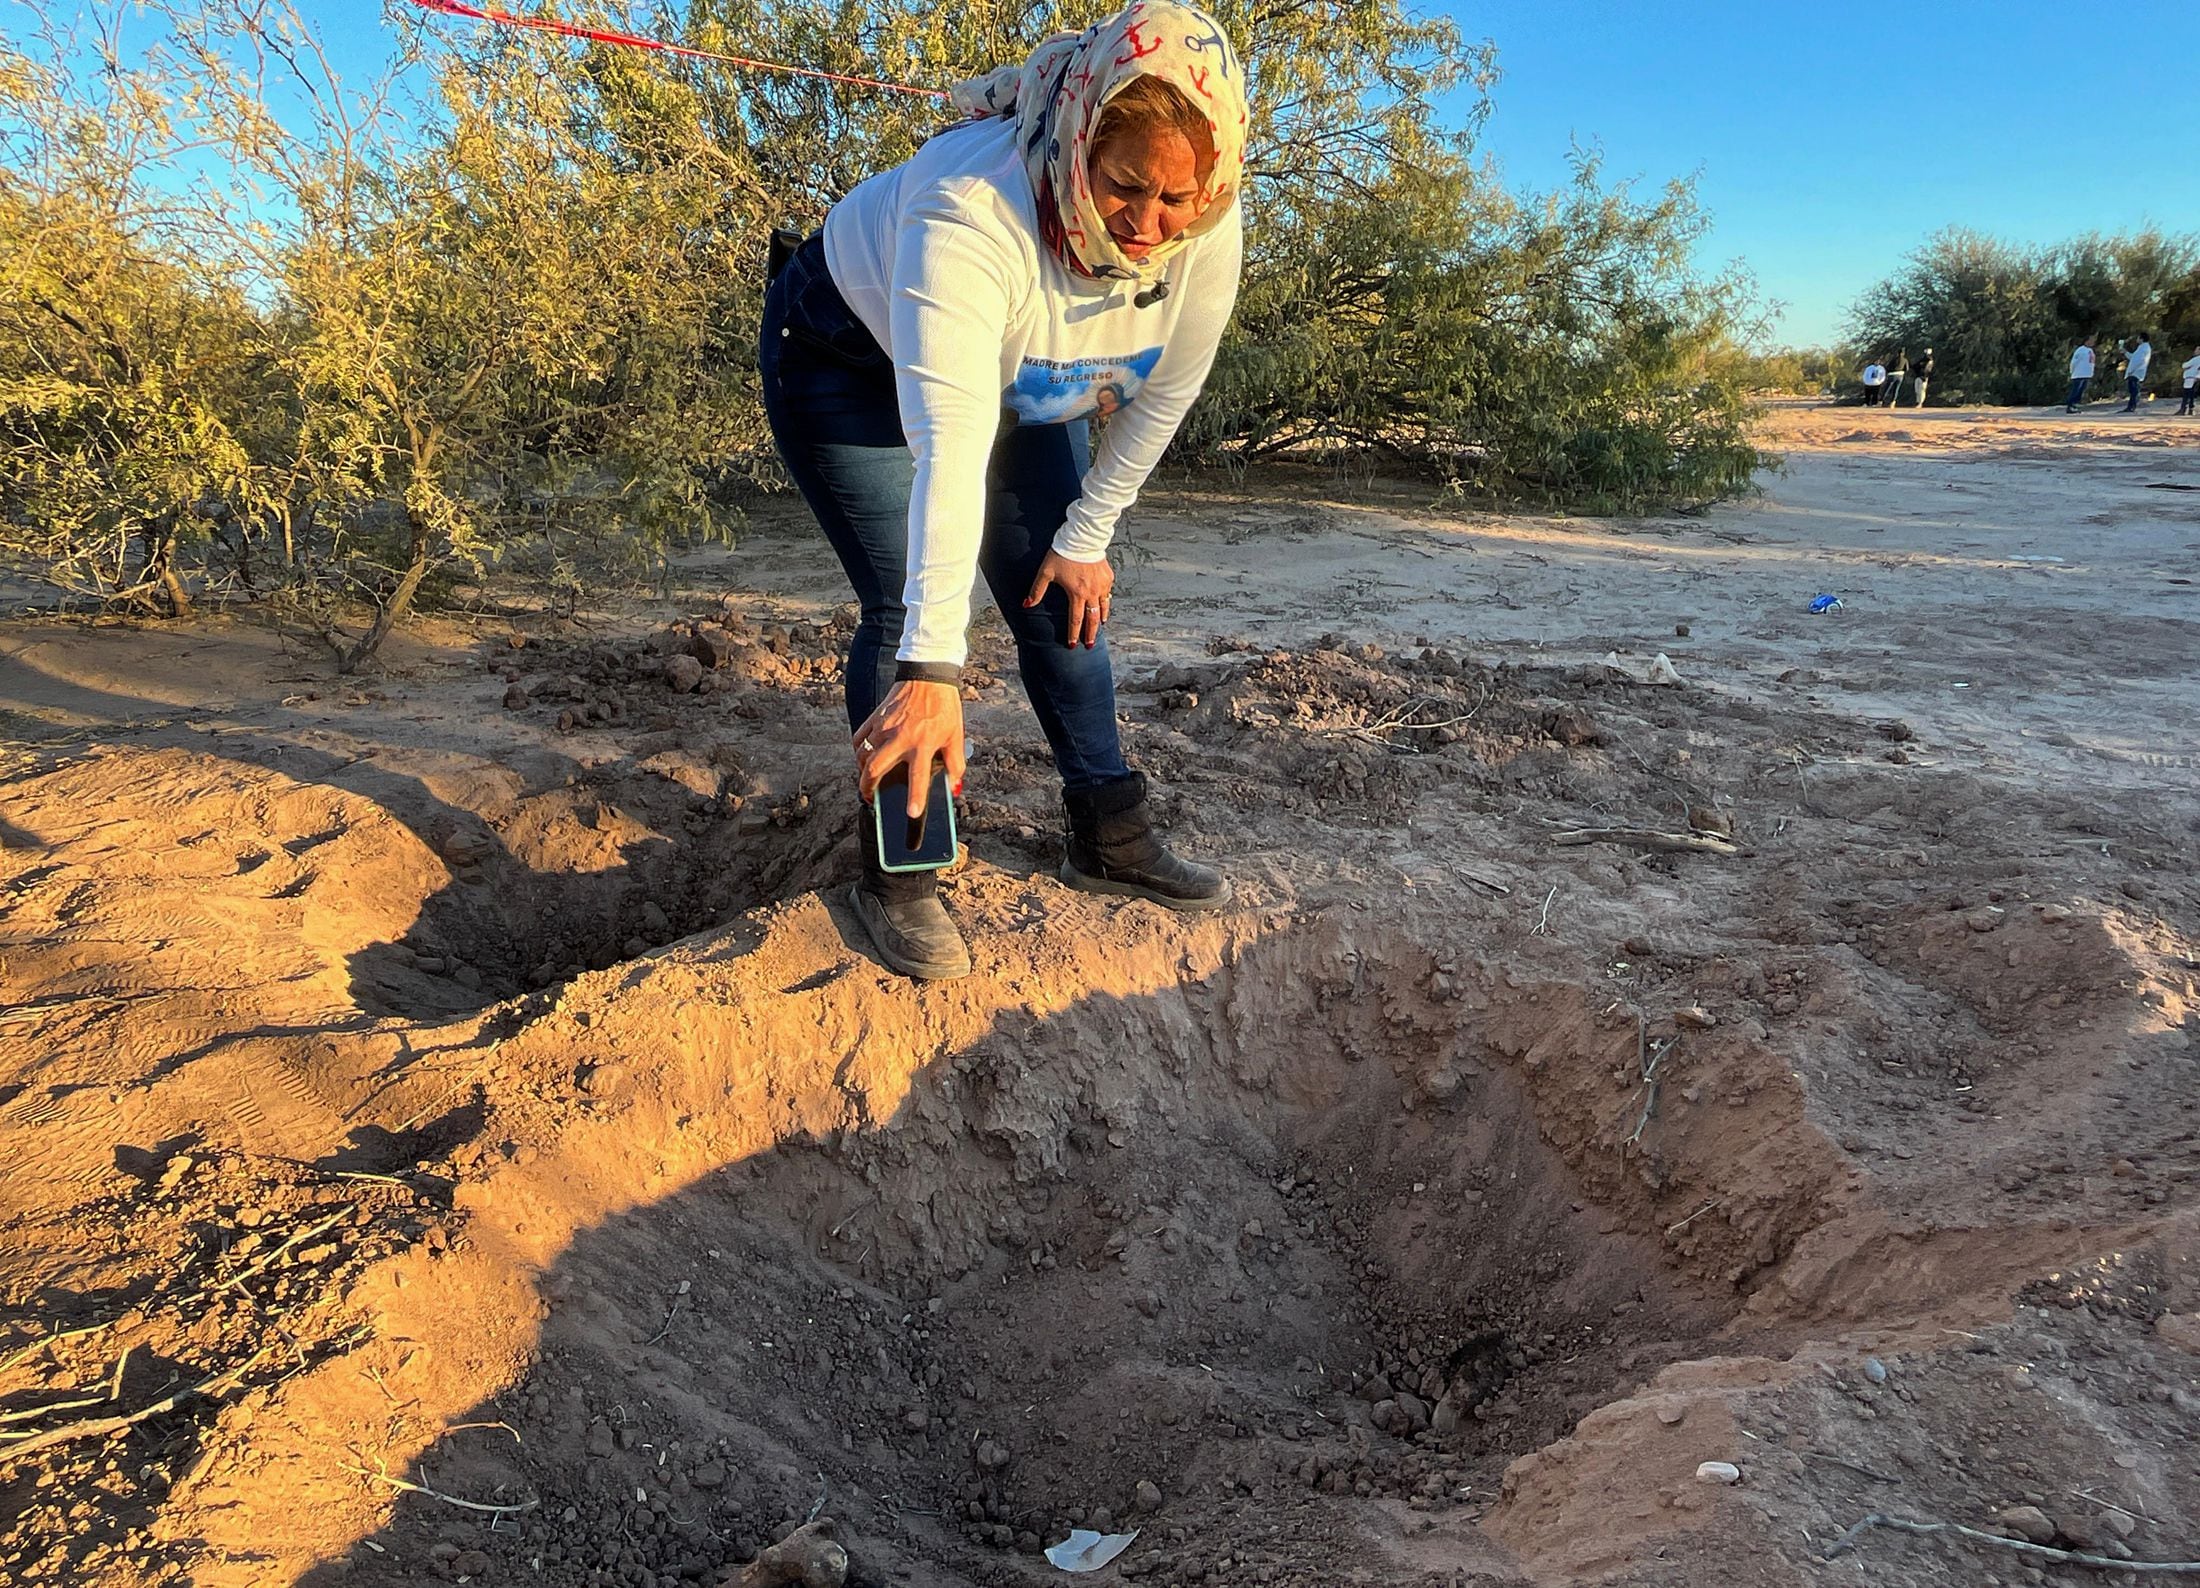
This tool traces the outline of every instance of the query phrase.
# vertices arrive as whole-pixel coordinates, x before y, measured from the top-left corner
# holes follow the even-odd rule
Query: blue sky
[[[2156,224],[2170,231],[2200,231],[2200,0],[2113,0],[2101,5],[2009,0],[1486,0],[1447,8],[1468,36],[1495,41],[1503,74],[1482,143],[1513,183],[1547,187],[1564,181],[1573,142],[1601,145],[1608,173],[1654,184],[1692,173],[1714,222],[1705,262],[1745,261],[1766,296],[1786,305],[1777,337],[1799,345],[1831,340],[1847,304],[1937,229],[1957,223],[2025,242]],[[371,70],[391,39],[368,0],[300,0],[346,72]],[[533,10],[535,0],[503,0],[508,9]]]
[[[1744,259],[1767,295],[1787,304],[1778,336],[1797,345],[1831,340],[1847,304],[1933,232],[1956,223],[2025,242],[2156,224],[2173,232],[2200,231],[2200,0],[2112,0],[2102,5],[2026,0],[1759,0],[1484,0],[1446,8],[1469,35],[1495,41],[1503,74],[1482,144],[1514,181],[1548,187],[1564,179],[1572,140],[1602,144],[1608,174],[1657,181],[1694,172],[1714,223],[1708,257]]]

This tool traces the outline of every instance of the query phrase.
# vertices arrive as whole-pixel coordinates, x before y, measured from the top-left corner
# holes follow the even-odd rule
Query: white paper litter
[[[1045,1550],[1046,1558],[1058,1568],[1067,1572],[1082,1573],[1099,1570],[1120,1555],[1138,1537],[1138,1532],[1103,1535],[1086,1529],[1073,1529],[1066,1540]]]

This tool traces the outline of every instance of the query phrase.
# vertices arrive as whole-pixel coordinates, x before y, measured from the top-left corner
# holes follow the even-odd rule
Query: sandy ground
[[[1016,1585],[1058,1577],[1037,1551],[1077,1526],[1140,1534],[1109,1575],[1167,1584],[2008,1583],[2099,1579],[2054,1554],[1871,1528],[1826,1556],[1866,1514],[1949,1521],[2107,1559],[2200,1558],[2200,1125],[2193,755],[2200,705],[2200,422],[1786,407],[1771,422],[1788,462],[1759,499],[1692,519],[1608,521],[1431,512],[1424,499],[1326,480],[1180,483],[1141,509],[1116,607],[1125,736],[1187,848],[1230,867],[1244,907],[1204,923],[1062,891],[1054,790],[997,618],[976,631],[966,862],[949,883],[979,974],[922,990],[880,972],[837,899],[854,825],[834,672],[844,619],[829,557],[791,517],[682,568],[675,600],[592,622],[430,627],[356,682],[245,620],[166,628],[24,617],[0,631],[0,1579],[29,1583],[715,1583],[817,1510],[850,1548],[853,1582]]]

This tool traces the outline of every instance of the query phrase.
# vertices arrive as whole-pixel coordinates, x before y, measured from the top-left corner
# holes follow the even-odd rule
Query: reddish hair
[[[1174,131],[1182,135],[1192,151],[1203,185],[1212,171],[1215,155],[1215,132],[1206,115],[1175,85],[1158,76],[1142,75],[1134,78],[1105,103],[1092,143],[1095,156],[1116,137],[1139,132]]]

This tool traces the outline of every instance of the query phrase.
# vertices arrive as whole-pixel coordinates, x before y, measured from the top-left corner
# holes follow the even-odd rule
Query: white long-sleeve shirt
[[[2072,354],[2069,367],[2069,373],[2072,379],[2089,379],[2095,374],[2095,352],[2090,346],[2080,345]]]
[[[2151,342],[2142,342],[2128,353],[2126,365],[2126,374],[2128,378],[2143,380],[2147,377],[2151,362],[2152,353]]]
[[[1234,303],[1243,252],[1237,212],[1169,260],[1167,296],[1138,308],[1135,282],[1087,280],[1068,271],[1040,241],[1032,182],[1017,150],[1013,120],[982,121],[932,137],[907,163],[866,180],[834,206],[823,230],[828,268],[845,301],[894,360],[902,426],[917,465],[909,515],[905,626],[898,660],[961,663],[985,510],[987,466],[1005,409],[1021,423],[1061,423],[1106,411],[1111,414],[1077,500],[1054,539],[1054,549],[1068,560],[1096,562],[1203,386]]]

